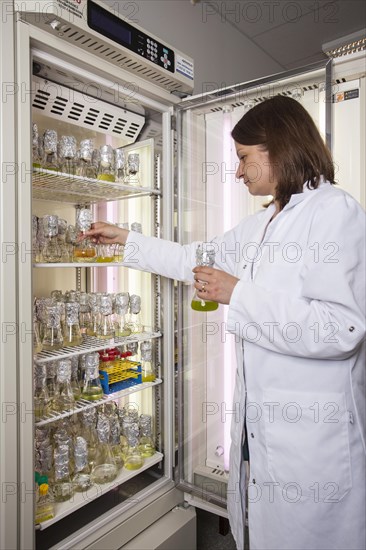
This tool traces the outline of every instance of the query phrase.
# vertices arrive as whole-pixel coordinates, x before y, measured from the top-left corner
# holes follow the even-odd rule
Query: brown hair
[[[232,136],[236,142],[242,145],[261,145],[268,151],[270,160],[277,183],[275,199],[279,201],[281,209],[286,205],[293,193],[302,193],[305,181],[310,189],[318,188],[321,176],[334,185],[334,168],[331,155],[310,115],[300,103],[292,98],[281,96],[275,96],[256,105],[245,114],[238,122],[232,131]]]

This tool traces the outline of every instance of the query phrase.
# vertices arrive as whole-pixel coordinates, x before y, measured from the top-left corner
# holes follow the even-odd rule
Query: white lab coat
[[[293,195],[284,209],[269,223],[274,210],[273,206],[247,218],[221,238],[213,241],[216,248],[216,266],[240,278],[233,292],[229,307],[228,330],[240,337],[237,346],[237,369],[234,402],[236,413],[232,419],[228,508],[231,527],[239,550],[244,549],[245,483],[248,484],[250,550],[276,550],[365,549],[365,231],[365,213],[353,198],[328,182],[322,182],[318,189]],[[131,232],[126,245],[134,250],[125,264],[179,280],[191,281],[197,243],[184,246]],[[245,415],[250,455],[250,477],[245,480],[242,452]]]

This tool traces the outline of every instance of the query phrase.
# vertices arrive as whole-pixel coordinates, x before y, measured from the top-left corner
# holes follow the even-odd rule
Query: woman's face
[[[250,193],[257,196],[275,195],[275,189],[277,184],[273,169],[270,164],[268,151],[264,150],[262,145],[242,145],[235,141],[236,152],[239,159],[239,166],[236,173],[236,177],[243,180]]]

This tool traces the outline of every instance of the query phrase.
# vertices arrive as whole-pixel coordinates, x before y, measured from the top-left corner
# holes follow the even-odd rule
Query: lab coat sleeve
[[[167,240],[144,236],[138,232],[130,231],[125,247],[123,265],[142,271],[150,272],[181,281],[189,282],[193,282],[193,275],[192,270],[195,265],[195,258],[196,248],[198,243],[193,243],[189,245],[182,245]]]
[[[341,194],[316,210],[314,214],[306,250],[303,250],[304,262],[300,275],[300,288],[297,296],[274,289],[262,288],[254,282],[240,280],[234,289],[229,306],[228,323],[228,330],[244,339],[253,342],[262,347],[283,354],[310,358],[341,359],[351,356],[365,336],[365,214],[356,201],[346,194]],[[320,252],[319,257],[314,252],[316,244]]]
[[[123,265],[140,270],[158,274],[175,280],[193,283],[194,280],[192,270],[196,264],[196,252],[197,246],[203,242],[194,242],[188,245],[181,245],[177,243],[166,240],[153,237],[148,237],[136,232],[130,231],[125,247],[124,258]],[[230,272],[234,269],[234,256],[230,254],[221,255],[223,239],[219,237],[205,244],[214,250],[217,261],[214,267]],[[233,230],[230,236],[224,238],[230,243],[235,243],[235,238]]]

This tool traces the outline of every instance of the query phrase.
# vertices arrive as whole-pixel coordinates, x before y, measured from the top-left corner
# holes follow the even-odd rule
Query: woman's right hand
[[[92,242],[99,244],[120,244],[125,245],[129,232],[128,230],[120,228],[115,225],[104,222],[96,222],[92,224],[91,229],[87,231],[83,234],[79,236],[80,241],[88,237]]]

